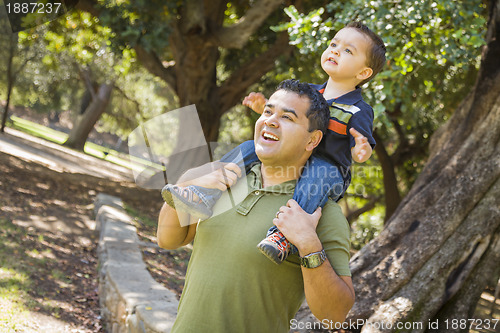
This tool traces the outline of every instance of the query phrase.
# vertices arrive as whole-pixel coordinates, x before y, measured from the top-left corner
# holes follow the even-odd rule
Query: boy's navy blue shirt
[[[326,100],[330,107],[330,117],[328,129],[326,134],[315,152],[333,162],[339,167],[345,182],[345,190],[348,187],[351,179],[350,168],[352,161],[351,148],[355,147],[355,142],[354,138],[349,132],[350,128],[354,128],[368,139],[368,141],[373,148],[376,142],[372,136],[374,115],[373,110],[363,99],[361,93],[361,88],[356,89],[337,98]],[[323,93],[327,82],[321,85],[309,84],[321,93]]]

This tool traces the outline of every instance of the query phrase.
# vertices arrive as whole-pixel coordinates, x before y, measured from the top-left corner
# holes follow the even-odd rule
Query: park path
[[[43,165],[53,170],[60,172],[81,173],[103,178],[121,181],[133,181],[133,176],[130,170],[91,156],[30,135],[14,129],[9,128],[5,128],[5,133],[0,135],[0,152],[6,153],[30,161]]]

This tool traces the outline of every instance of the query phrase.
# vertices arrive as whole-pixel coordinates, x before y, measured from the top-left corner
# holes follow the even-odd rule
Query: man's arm
[[[355,300],[355,295],[352,281],[350,276],[340,276],[336,274],[328,260],[325,260],[321,266],[312,269],[301,267],[304,281],[304,288],[307,301],[311,311],[319,320],[327,319],[332,322],[334,329],[336,321],[342,323],[345,319]],[[321,251],[323,247],[318,237],[317,242],[312,243],[301,248],[297,247],[299,250],[299,255],[302,257],[308,254]]]
[[[163,204],[159,216],[157,232],[157,240],[159,247],[167,249],[175,249],[191,242],[194,238],[196,231],[197,219],[182,211],[177,211],[167,204]],[[236,163],[223,164],[219,162],[215,162],[187,171],[179,180],[177,185],[181,187],[186,187],[190,185],[195,185],[210,188],[216,188],[225,191],[229,187],[233,185],[241,175],[241,170]]]
[[[157,242],[160,247],[166,249],[176,249],[191,242],[194,238],[196,230],[197,222],[194,218],[187,214],[182,212],[178,212],[167,204],[165,202],[162,207],[159,215],[157,233]],[[183,220],[183,223],[179,222]]]
[[[354,304],[355,296],[351,278],[347,276],[338,276],[327,259],[318,267],[309,269],[302,266],[302,271],[304,283],[305,296],[311,311],[319,320],[328,319],[333,325],[337,322],[343,322],[352,306]],[[273,221],[286,238],[298,248],[301,257],[311,253],[321,251],[323,247],[319,238],[316,232],[316,229],[321,213],[320,207],[314,214],[308,214],[293,200],[289,200],[286,207],[280,208],[281,213]]]

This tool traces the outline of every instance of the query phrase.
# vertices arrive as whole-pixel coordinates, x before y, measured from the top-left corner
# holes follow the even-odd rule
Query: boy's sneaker
[[[175,185],[167,184],[161,191],[163,198],[167,204],[173,208],[187,213],[200,219],[204,220],[209,218],[213,214],[212,210],[193,190],[191,186],[184,187],[180,187]]]
[[[266,256],[272,261],[277,264],[281,264],[288,256],[291,250],[291,244],[279,230],[276,231],[268,236],[257,245],[258,249]]]

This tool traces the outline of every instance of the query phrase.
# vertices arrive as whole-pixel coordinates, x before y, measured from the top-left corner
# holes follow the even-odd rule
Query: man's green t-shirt
[[[256,246],[265,236],[278,209],[291,199],[296,181],[291,181],[262,189],[260,164],[253,168],[247,177],[247,182],[241,180],[221,197],[214,208],[214,215],[209,219],[198,224],[192,255],[188,267],[184,290],[179,304],[178,313],[172,332],[288,332],[290,324],[305,297],[301,270],[298,255],[291,255],[280,266],[273,263],[258,250]],[[349,226],[340,208],[336,203],[329,201],[325,206],[317,228],[317,232],[332,266],[338,275],[350,276],[349,263]]]

